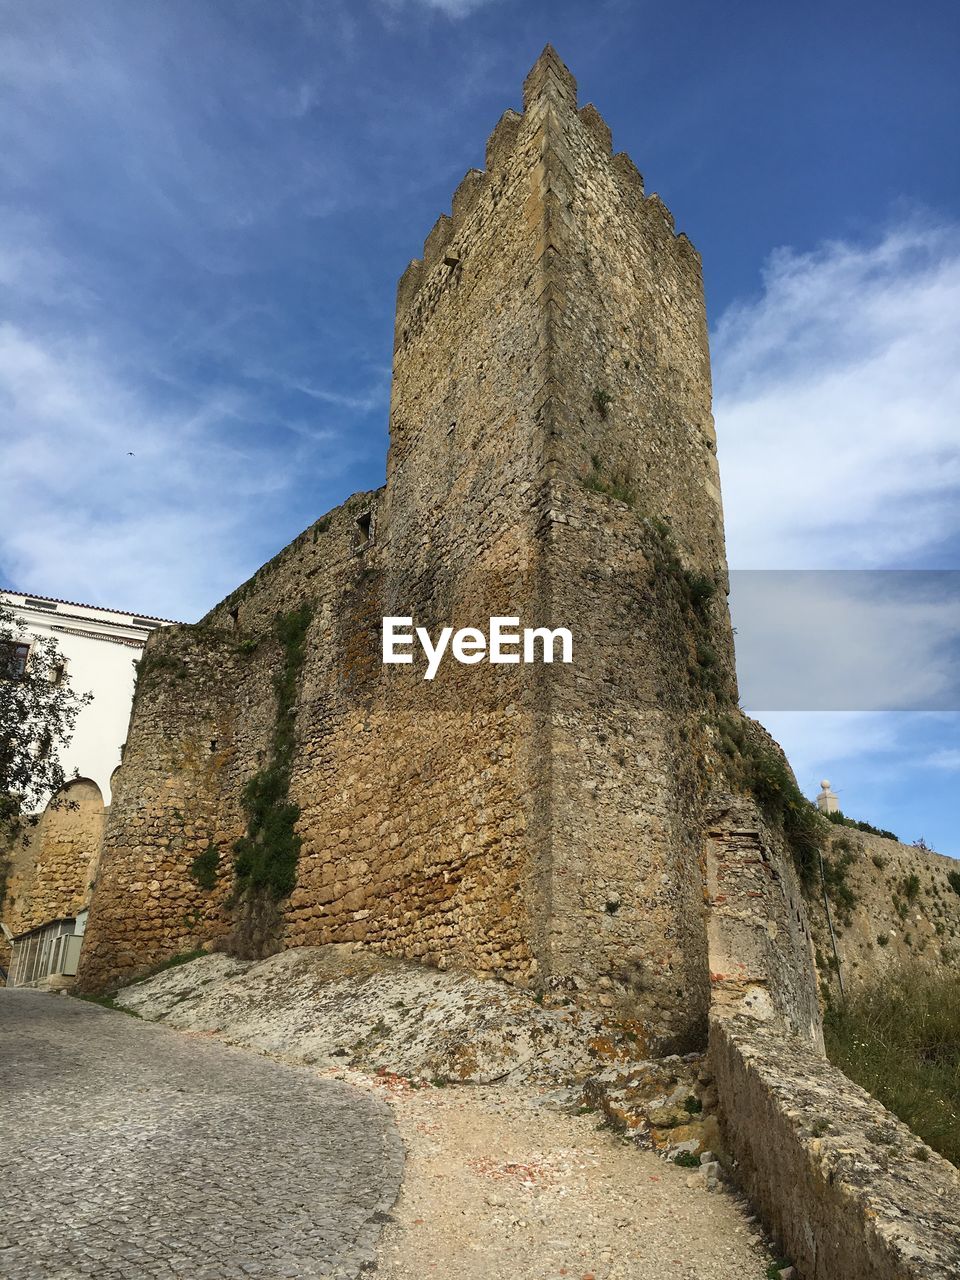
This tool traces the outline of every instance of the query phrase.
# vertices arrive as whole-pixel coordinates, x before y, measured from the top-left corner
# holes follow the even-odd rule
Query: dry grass
[[[960,983],[953,974],[942,978],[914,968],[905,968],[831,1007],[824,1022],[829,1059],[903,1120],[925,1142],[955,1164],[960,1165]]]

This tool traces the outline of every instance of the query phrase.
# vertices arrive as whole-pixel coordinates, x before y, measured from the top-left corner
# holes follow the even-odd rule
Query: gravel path
[[[387,1078],[372,1085],[391,1100],[408,1156],[402,1190],[380,1244],[377,1276],[382,1280],[562,1280],[762,1280],[771,1259],[756,1222],[738,1198],[724,1189],[708,1193],[699,1174],[694,1175],[597,1127],[597,1115],[572,1116],[544,1108],[536,1090],[481,1086],[412,1089],[402,1080]]]
[[[88,1275],[99,1280],[239,1280],[243,1277],[351,1280],[373,1260],[377,1237],[395,1198],[403,1165],[403,1152],[389,1109],[375,1094],[200,1037],[177,1033],[78,1000],[41,993],[0,990],[0,1149],[3,1155],[3,1194],[0,1203],[0,1274],[7,1280],[65,1280]]]

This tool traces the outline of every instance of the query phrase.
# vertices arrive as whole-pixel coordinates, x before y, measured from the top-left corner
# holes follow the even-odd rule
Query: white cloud
[[[960,649],[960,574],[944,572],[736,571],[731,573],[731,608],[734,622],[741,695],[745,704],[756,708],[819,711],[939,710],[960,709],[960,673],[957,669],[957,654]]]
[[[947,748],[935,752],[927,759],[926,764],[935,768],[950,771],[960,771],[960,749],[953,749]]]
[[[782,249],[768,261],[759,296],[727,309],[717,326],[712,345],[729,557],[734,569],[857,568],[942,563],[943,548],[960,535],[960,434],[956,425],[960,391],[960,228],[912,220],[865,244],[831,242],[806,255]],[[953,847],[955,800],[937,791],[960,767],[956,738],[958,616],[955,590],[923,592],[922,574],[733,574],[739,670],[747,706],[818,707],[822,710],[759,710],[755,713],[785,749],[802,787],[812,798],[824,776],[832,779],[845,809],[895,827],[937,828],[942,848]],[[940,708],[935,712],[871,710],[867,707]]]
[[[248,572],[252,525],[276,520],[308,459],[316,467],[318,454],[333,475],[346,463],[342,441],[320,428],[294,437],[286,449],[261,445],[250,421],[256,407],[237,394],[213,388],[199,399],[152,392],[114,372],[118,352],[102,353],[94,341],[32,332],[11,322],[0,324],[0,423],[6,486],[18,496],[15,517],[4,526],[0,554],[12,584],[30,590],[192,620]]]
[[[832,242],[807,255],[781,249],[767,262],[761,296],[729,308],[719,320],[713,342],[717,417],[731,565],[738,567],[869,567],[914,559],[958,531],[957,495],[960,490],[960,435],[956,426],[960,397],[960,233],[956,227],[926,226],[914,221],[891,231],[867,246]]]
[[[864,760],[895,761],[902,745],[902,717],[888,713],[786,711],[756,715],[785,751],[802,789],[812,797],[825,777],[838,781],[847,768],[862,764]]]
[[[383,4],[390,9],[397,10],[404,8],[419,8],[441,13],[453,19],[466,17],[477,10],[500,0],[382,0]]]

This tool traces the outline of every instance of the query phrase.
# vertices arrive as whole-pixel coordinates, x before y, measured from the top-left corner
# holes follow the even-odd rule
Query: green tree
[[[37,822],[37,815],[68,779],[62,765],[62,752],[70,742],[80,709],[92,700],[92,694],[74,691],[56,638],[32,636],[10,610],[0,604],[0,847],[7,845],[29,824]]]

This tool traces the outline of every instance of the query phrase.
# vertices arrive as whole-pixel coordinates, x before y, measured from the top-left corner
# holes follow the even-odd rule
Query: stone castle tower
[[[632,1020],[650,1044],[684,1046],[701,1037],[709,999],[707,850],[711,808],[710,716],[736,703],[700,258],[625,154],[612,154],[610,130],[592,105],[578,109],[574,77],[548,46],[525,80],[523,112],[506,111],[488,141],[485,171],[469,170],[398,286],[387,483],[323,517],[198,624],[156,634],[146,652],[84,947],[80,982],[100,987],[199,945],[225,945],[248,955],[304,944],[359,941],[394,955],[569,993]],[[419,667],[384,667],[379,659],[382,617],[411,615],[420,626],[482,626],[495,613],[573,631],[572,665],[446,666],[428,683]],[[234,844],[247,833],[247,855],[236,878]]]

